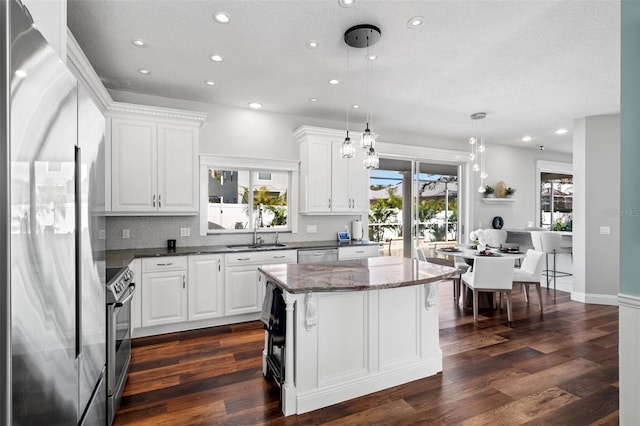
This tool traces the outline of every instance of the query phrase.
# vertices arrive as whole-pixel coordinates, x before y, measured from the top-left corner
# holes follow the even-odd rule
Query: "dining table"
[[[459,257],[464,259],[467,264],[472,268],[475,259],[482,257],[510,257],[514,259],[514,267],[517,260],[519,266],[521,261],[526,255],[518,247],[498,248],[494,248],[490,247],[480,251],[476,246],[462,245],[458,245],[454,247],[442,247],[435,250],[437,254],[441,254],[449,258]],[[485,300],[481,299],[480,308],[495,309],[493,292],[487,294],[489,297]],[[469,289],[465,286],[461,284],[461,292],[464,291],[468,294],[462,299],[466,300],[466,306],[470,307],[472,298],[469,293]]]

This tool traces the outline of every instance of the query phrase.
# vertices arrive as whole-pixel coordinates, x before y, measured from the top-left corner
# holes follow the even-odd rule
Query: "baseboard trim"
[[[622,294],[618,294],[618,296],[619,306],[623,306],[632,308],[636,309],[640,309],[640,297]]]
[[[617,306],[619,305],[619,296],[617,295],[596,294],[573,291],[571,293],[571,300],[583,303],[591,304],[595,304]]]

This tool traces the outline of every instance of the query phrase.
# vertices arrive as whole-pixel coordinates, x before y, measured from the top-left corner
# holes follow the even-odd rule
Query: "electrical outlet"
[[[600,226],[600,235],[610,235],[610,227],[608,226]]]
[[[317,225],[307,225],[306,229],[307,233],[317,233]]]
[[[129,239],[130,237],[130,230],[128,229],[122,229],[122,238],[125,239]]]
[[[182,228],[180,229],[180,233],[181,237],[186,237],[190,236],[190,228],[186,227],[188,228]]]
[[[101,240],[105,240],[106,238],[106,230],[102,229],[100,229],[98,235],[98,239]]]

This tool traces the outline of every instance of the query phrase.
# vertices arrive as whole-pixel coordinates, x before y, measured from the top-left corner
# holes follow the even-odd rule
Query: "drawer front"
[[[142,259],[142,272],[152,272],[171,271],[178,270],[187,269],[187,256],[170,256],[166,257],[160,257],[148,258]]]
[[[252,265],[286,263],[297,263],[297,250],[276,250],[272,251],[249,252],[229,253],[225,255],[225,265],[232,266],[246,265],[250,264]]]
[[[366,246],[342,247],[338,249],[338,260],[359,259],[373,257],[377,257],[378,253],[378,245],[368,245]]]

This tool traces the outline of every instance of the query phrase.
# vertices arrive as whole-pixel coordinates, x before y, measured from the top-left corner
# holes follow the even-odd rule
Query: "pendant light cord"
[[[347,95],[346,115],[347,129],[347,137],[349,137],[349,116],[350,104],[349,106],[350,100],[350,88],[349,67],[349,46],[350,45],[346,44],[347,48],[347,73],[346,77],[347,91],[346,89]]]

